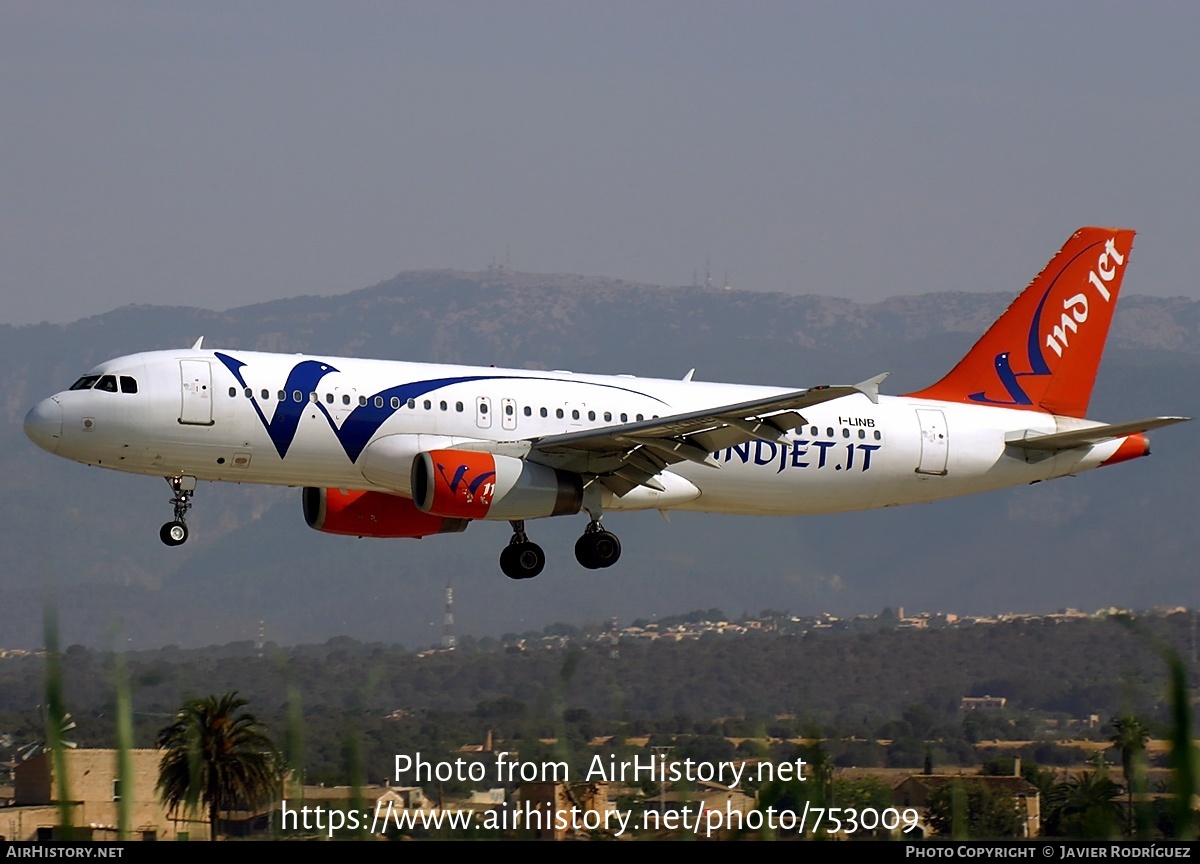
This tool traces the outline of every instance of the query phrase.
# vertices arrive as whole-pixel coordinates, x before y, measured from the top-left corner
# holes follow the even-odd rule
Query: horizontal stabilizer
[[[868,397],[873,404],[878,404],[879,390],[879,386],[890,374],[890,372],[885,372],[864,381],[854,385],[854,389]]]
[[[1049,451],[1067,450],[1148,431],[1186,421],[1192,419],[1185,417],[1157,417],[1117,424],[1108,424],[1056,433],[1043,434],[1028,430],[1021,432],[1010,433],[1006,438],[1006,444],[1028,450]]]

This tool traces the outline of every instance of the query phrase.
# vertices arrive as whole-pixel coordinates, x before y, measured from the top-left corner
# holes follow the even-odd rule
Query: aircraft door
[[[476,417],[477,426],[482,429],[490,429],[492,424],[492,417],[491,402],[489,397],[481,396],[476,399],[477,416]]]
[[[212,411],[211,370],[210,362],[203,360],[180,360],[181,380],[181,410],[179,418],[179,424],[213,426]]]
[[[506,430],[515,430],[517,423],[517,410],[515,400],[508,398],[501,399],[501,419],[502,427]]]
[[[939,475],[947,475],[948,449],[948,435],[944,412],[936,409],[917,409],[916,413],[921,427],[921,447],[919,463],[915,473]]]

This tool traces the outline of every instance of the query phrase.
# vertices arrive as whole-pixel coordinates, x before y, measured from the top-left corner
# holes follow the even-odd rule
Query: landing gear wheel
[[[185,522],[186,513],[191,508],[191,500],[195,492],[196,484],[196,478],[188,475],[180,475],[165,478],[171,487],[173,495],[169,502],[172,506],[174,511],[174,520],[164,524],[160,530],[160,539],[166,545],[172,547],[182,545],[188,538],[189,532]]]
[[[166,545],[172,547],[181,545],[188,539],[189,533],[186,524],[179,520],[166,523],[160,528],[160,539]]]
[[[533,578],[541,573],[545,565],[545,555],[540,546],[531,542],[525,541],[511,543],[502,552],[500,556],[500,566],[505,575],[512,579],[517,580]]]
[[[621,552],[621,546],[618,538],[615,534],[599,528],[592,530],[589,525],[589,530],[584,533],[575,544],[575,554],[579,563],[587,569],[600,569],[612,566],[619,559]]]

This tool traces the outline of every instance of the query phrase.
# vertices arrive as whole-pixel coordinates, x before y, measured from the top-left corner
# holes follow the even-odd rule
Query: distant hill
[[[65,641],[104,646],[197,645],[255,638],[263,624],[267,638],[283,643],[312,642],[340,634],[420,645],[438,640],[446,579],[455,583],[458,628],[477,635],[526,630],[557,620],[628,619],[716,606],[734,613],[770,607],[800,613],[877,611],[885,606],[961,612],[1200,604],[1196,531],[1200,458],[1192,425],[1154,434],[1156,457],[1073,479],[920,507],[837,516],[765,519],[676,514],[669,525],[655,514],[612,515],[626,553],[615,569],[594,574],[577,567],[570,550],[584,518],[549,520],[531,526],[551,559],[542,577],[514,584],[500,574],[495,560],[508,535],[507,525],[474,525],[463,535],[408,541],[353,540],[320,535],[304,526],[297,490],[202,485],[191,515],[192,541],[176,550],[160,546],[156,529],[169,516],[167,484],[68,463],[38,451],[21,433],[21,418],[35,401],[66,386],[95,362],[134,351],[187,345],[203,334],[208,346],[676,377],[696,366],[697,378],[796,386],[854,381],[891,370],[883,392],[898,393],[929,383],[948,370],[1012,299],[1010,295],[953,293],[903,297],[866,305],[836,298],[651,286],[577,276],[421,271],[338,297],[304,297],[218,312],[189,308],[127,307],[65,325],[0,326],[0,550],[0,647],[40,645],[43,598],[57,602]],[[1160,413],[1200,414],[1200,302],[1127,296],[1121,302],[1093,401],[1093,416],[1118,421]]]

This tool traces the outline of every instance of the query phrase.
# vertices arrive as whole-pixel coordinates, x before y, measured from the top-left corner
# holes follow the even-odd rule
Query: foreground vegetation
[[[934,632],[888,630],[847,634],[717,637],[685,642],[563,639],[559,647],[532,647],[529,638],[433,653],[343,639],[288,649],[244,643],[191,651],[170,648],[120,657],[72,645],[53,666],[62,701],[78,723],[71,735],[81,746],[113,746],[122,679],[131,705],[130,744],[153,747],[157,734],[195,694],[239,690],[271,728],[286,731],[286,762],[309,782],[348,783],[389,781],[395,754],[420,752],[429,760],[455,758],[463,746],[490,740],[528,760],[566,760],[580,776],[597,752],[621,759],[647,747],[669,746],[672,758],[711,761],[759,758],[827,766],[831,779],[846,767],[936,770],[989,763],[992,771],[1010,773],[1013,764],[995,761],[996,741],[1010,742],[1005,754],[1022,756],[1022,774],[1042,792],[1045,829],[1067,836],[1171,836],[1178,822],[1169,800],[1133,807],[1134,792],[1153,793],[1148,768],[1172,769],[1157,776],[1163,789],[1183,770],[1191,728],[1185,667],[1163,664],[1164,652],[1177,658],[1189,635],[1190,616],[1177,615],[1128,624],[1096,619],[1048,625],[1025,622]],[[41,735],[47,664],[42,656],[0,661],[0,733],[16,746]],[[972,834],[1007,834],[1004,822],[987,821],[996,804],[977,788],[963,787],[940,803],[947,820],[977,818]],[[889,787],[840,778],[827,794],[873,802]],[[961,698],[985,695],[1006,698],[1003,710],[963,712]],[[1146,751],[1146,739],[1173,736],[1176,753]],[[461,792],[451,782],[439,794]]]

